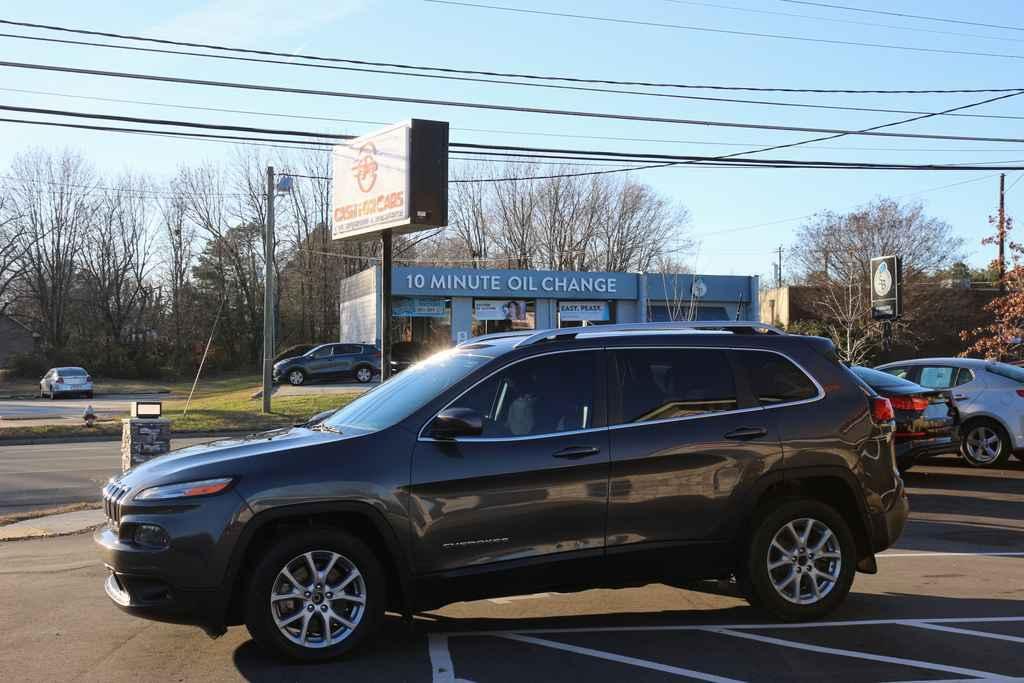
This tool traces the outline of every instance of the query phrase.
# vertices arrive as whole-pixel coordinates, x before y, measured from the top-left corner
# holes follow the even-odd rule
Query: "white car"
[[[994,467],[1003,465],[1012,453],[1022,460],[1019,454],[1024,448],[1024,369],[1004,363],[970,358],[926,358],[881,364],[877,369],[911,381],[931,389],[950,389],[961,419],[960,433],[961,437],[960,453],[967,463],[980,467]]]
[[[60,396],[78,395],[93,398],[93,386],[92,379],[84,369],[79,367],[60,367],[50,369],[40,381],[40,398],[48,397],[52,400]]]

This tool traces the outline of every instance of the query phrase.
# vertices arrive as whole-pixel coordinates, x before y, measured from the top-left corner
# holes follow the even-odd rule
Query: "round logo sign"
[[[692,295],[696,298],[700,298],[704,297],[707,293],[707,286],[703,280],[698,278],[698,279],[694,281],[691,289]]]
[[[879,297],[883,297],[889,294],[892,288],[893,283],[892,274],[890,273],[886,263],[882,262],[875,273],[873,280],[873,287],[875,292]]]
[[[356,179],[361,191],[365,193],[369,192],[375,184],[377,177],[378,165],[375,158],[377,151],[373,143],[364,144],[359,152],[359,156],[352,167],[353,174]]]

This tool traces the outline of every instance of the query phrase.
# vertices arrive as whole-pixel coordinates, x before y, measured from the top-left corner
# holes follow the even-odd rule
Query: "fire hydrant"
[[[96,414],[91,405],[88,405],[83,414],[83,419],[87,428],[93,428],[97,418]]]

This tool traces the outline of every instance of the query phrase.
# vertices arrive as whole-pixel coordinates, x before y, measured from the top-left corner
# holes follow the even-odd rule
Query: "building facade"
[[[393,269],[391,337],[393,342],[409,342],[428,347],[446,347],[477,335],[510,330],[541,329],[603,323],[682,320],[757,320],[759,310],[757,277],[679,274],[660,274],[397,267]],[[343,280],[340,285],[340,340],[366,343],[381,340],[380,268],[373,268]]]

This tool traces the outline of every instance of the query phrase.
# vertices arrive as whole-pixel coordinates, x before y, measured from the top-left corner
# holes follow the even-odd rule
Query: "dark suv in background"
[[[281,360],[273,365],[273,382],[286,382],[296,386],[304,384],[309,381],[335,379],[355,379],[362,383],[367,383],[380,374],[381,360],[380,350],[375,345],[347,343],[330,343],[313,347],[301,355]]]
[[[175,451],[114,478],[103,491],[109,522],[94,535],[109,573],[105,591],[120,607],[139,616],[198,624],[214,635],[243,622],[258,642],[294,658],[318,661],[347,653],[372,633],[387,609],[409,614],[457,601],[549,590],[564,591],[732,576],[751,603],[784,620],[816,619],[835,609],[849,592],[856,571],[875,573],[875,555],[900,536],[909,506],[893,457],[893,407],[852,376],[825,339],[790,335],[757,323],[664,324],[591,326],[478,337],[415,365],[310,427],[297,427]]]

